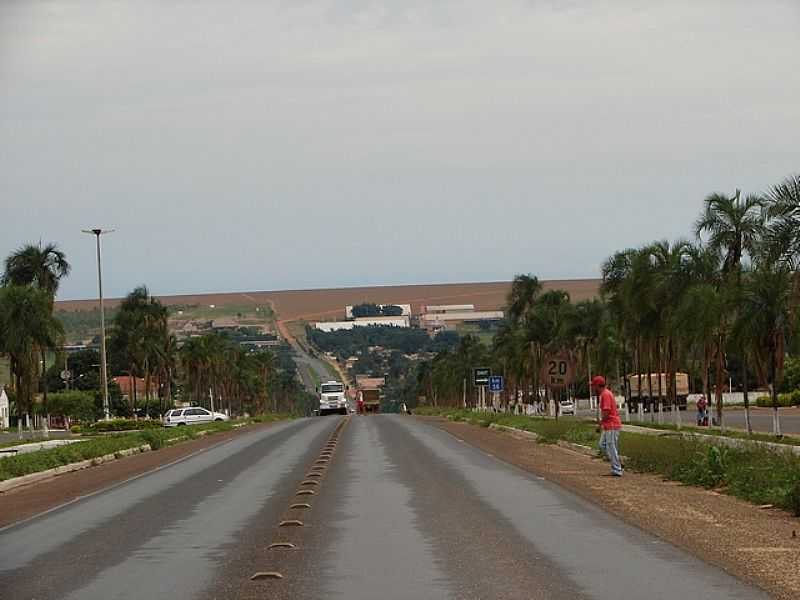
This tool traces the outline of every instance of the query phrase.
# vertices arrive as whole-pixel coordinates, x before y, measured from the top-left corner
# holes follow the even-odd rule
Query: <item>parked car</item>
[[[560,404],[560,415],[575,415],[575,403],[571,400],[561,400],[559,404]]]
[[[171,427],[204,423],[228,421],[229,417],[223,413],[213,412],[201,407],[189,407],[183,408],[173,409],[167,412],[164,416],[163,422],[166,427]]]

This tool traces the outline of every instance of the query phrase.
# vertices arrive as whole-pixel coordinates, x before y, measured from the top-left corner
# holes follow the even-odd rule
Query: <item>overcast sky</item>
[[[122,295],[141,282],[157,294],[385,284],[501,280],[529,271],[545,278],[595,277],[604,258],[615,250],[657,239],[688,235],[705,194],[714,191],[759,191],[800,169],[800,3],[796,0],[541,0],[452,0],[68,1],[1,0],[0,9],[0,255],[38,239],[59,242],[73,265],[73,275],[63,283],[60,298],[87,298],[97,294],[93,240],[79,230],[97,226],[117,229],[105,239],[104,264],[108,295]]]

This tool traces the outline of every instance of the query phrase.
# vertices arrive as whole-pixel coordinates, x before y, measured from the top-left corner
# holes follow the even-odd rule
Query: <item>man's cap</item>
[[[597,375],[592,378],[591,383],[592,385],[600,387],[604,387],[606,385],[606,381],[604,377],[599,375]]]

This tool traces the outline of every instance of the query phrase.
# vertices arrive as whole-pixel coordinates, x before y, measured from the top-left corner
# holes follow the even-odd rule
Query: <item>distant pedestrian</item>
[[[601,418],[599,424],[601,431],[600,450],[605,453],[611,464],[611,476],[622,477],[623,471],[619,456],[619,436],[622,425],[618,412],[614,395],[606,386],[605,378],[598,375],[593,378],[591,382],[595,393],[599,399]]]
[[[708,416],[707,409],[708,403],[704,395],[700,395],[700,396],[696,403],[697,411],[697,426],[703,426],[708,424],[707,420]]]

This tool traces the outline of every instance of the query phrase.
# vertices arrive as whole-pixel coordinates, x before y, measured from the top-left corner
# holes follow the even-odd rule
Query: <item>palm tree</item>
[[[50,296],[52,302],[57,292],[61,280],[69,274],[71,268],[63,251],[60,250],[56,244],[50,243],[43,246],[41,244],[35,245],[30,244],[20,248],[7,257],[5,261],[5,268],[2,278],[2,285],[30,285],[43,290]]]
[[[790,268],[797,270],[800,257],[800,174],[788,177],[782,182],[771,189],[766,196],[767,215],[769,223],[765,237],[766,248],[764,252],[770,259],[789,263]]]
[[[762,239],[765,231],[764,218],[765,201],[759,196],[750,195],[742,199],[738,189],[732,198],[716,192],[705,198],[703,212],[695,224],[695,233],[699,239],[703,235],[708,236],[708,246],[711,251],[720,253],[723,257],[721,285],[727,289],[728,297],[733,297],[740,283],[742,261],[745,255],[753,256],[757,255],[762,245]],[[724,345],[728,325],[724,322],[720,332],[715,368],[716,374],[716,409],[719,425],[723,428]]]
[[[51,309],[50,296],[46,291],[31,287],[11,285],[0,289],[0,349],[9,355],[15,383],[18,417],[22,423],[22,417],[31,413],[40,363],[37,357],[41,350],[55,347],[63,330],[60,323],[52,316]]]
[[[145,381],[145,407],[149,405],[151,390],[151,375],[159,370],[159,365],[170,359],[163,353],[169,346],[169,333],[167,323],[168,313],[166,308],[155,298],[151,296],[146,286],[138,286],[121,303],[113,324],[110,337],[110,349],[128,365],[128,373],[132,381],[130,403],[135,414],[137,405],[136,377],[143,377]]]
[[[795,299],[792,293],[792,272],[784,265],[762,266],[748,274],[742,296],[742,319],[748,320],[750,332],[757,332],[757,351],[760,355],[760,363],[766,365],[766,373],[773,406],[773,430],[776,437],[781,435],[777,396],[783,370],[787,337],[794,331],[797,325]]]
[[[39,245],[28,244],[18,249],[6,258],[4,272],[0,280],[3,285],[32,286],[42,290],[49,296],[49,310],[52,315],[54,300],[61,280],[69,274],[71,268],[64,253],[53,243],[49,243],[43,246],[40,241]],[[46,348],[39,348],[42,364],[42,375],[41,382],[45,414],[47,414],[47,405]]]

